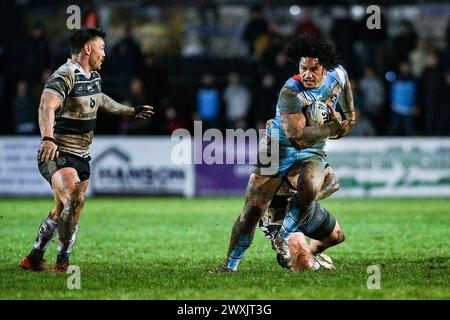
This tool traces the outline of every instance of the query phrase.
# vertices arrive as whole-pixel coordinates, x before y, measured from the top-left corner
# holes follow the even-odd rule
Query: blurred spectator
[[[445,111],[449,106],[442,103],[447,86],[446,85],[445,77],[439,65],[439,59],[437,54],[433,52],[429,54],[425,60],[426,64],[426,67],[423,73],[420,81],[422,97],[422,115],[421,119],[424,119],[425,125],[425,133],[431,135],[440,135],[441,129],[437,125]]]
[[[154,107],[156,112],[150,121],[151,125],[151,132],[154,134],[163,134],[165,131],[164,127],[165,117],[163,109],[168,100],[168,93],[169,89],[168,78],[166,71],[156,63],[156,55],[150,53],[145,56],[145,62],[143,67],[140,72],[144,87],[144,90],[146,94],[147,102],[145,103]]]
[[[402,28],[399,34],[393,38],[392,54],[390,60],[393,64],[393,66],[397,66],[400,62],[408,60],[410,52],[415,48],[417,41],[418,36],[416,32],[413,27],[412,23],[408,21],[402,21]]]
[[[82,22],[83,26],[90,28],[94,28],[94,29],[98,28],[99,24],[99,18],[95,4],[91,1],[86,1],[83,4],[84,13],[82,17]]]
[[[44,71],[43,69],[40,79],[40,81],[35,83],[32,89],[32,98],[35,104],[39,105],[42,92],[44,88],[45,83],[52,73],[52,69],[45,69]]]
[[[448,53],[450,50],[450,16],[447,21],[446,36],[446,47]]]
[[[294,75],[298,73],[297,67],[291,63],[284,52],[285,51],[278,51],[274,58],[274,62],[273,66],[269,69],[270,73],[274,76],[275,80],[275,87],[281,88],[288,79]]]
[[[253,107],[253,111],[251,114],[255,115],[256,127],[260,129],[264,129],[266,121],[274,117],[276,108],[275,108],[277,100],[277,91],[280,87],[275,86],[275,79],[273,75],[269,73],[263,75],[261,82],[261,86],[256,89],[255,92]]]
[[[417,87],[416,81],[411,72],[411,68],[408,62],[400,62],[399,69],[399,73],[393,82],[391,88],[391,106],[392,110],[391,119],[391,133],[395,135],[403,134],[404,135],[414,135],[414,116],[416,116],[418,112],[416,103]]]
[[[350,76],[349,80],[351,85],[354,104],[357,107],[363,105],[363,96],[360,87],[358,83],[354,77]]]
[[[176,108],[170,104],[166,107],[165,112],[165,114],[166,120],[164,133],[169,135],[173,133],[174,130],[182,128],[186,128],[186,123],[180,116]]]
[[[336,12],[337,17],[334,21],[330,34],[331,38],[334,40],[336,52],[338,52],[344,61],[348,71],[353,74],[355,70],[358,70],[359,66],[357,57],[354,49],[354,45],[355,41],[359,40],[358,33],[354,31],[358,29],[358,23],[352,19],[348,8],[343,8]]]
[[[281,51],[284,55],[284,51],[286,43],[286,39],[276,32],[274,31],[269,33],[269,44],[262,54],[261,58],[258,62],[260,63],[258,67],[269,68],[275,67],[276,57]]]
[[[385,17],[386,10],[380,10],[380,29],[369,29],[367,26],[367,22],[372,13],[366,13],[365,17],[359,21],[359,40],[362,44],[364,49],[363,60],[361,64],[363,66],[372,66],[377,74],[383,74],[386,68],[386,61],[388,58],[388,52],[387,48],[388,42],[388,36],[387,32],[388,28],[388,23]]]
[[[205,54],[205,50],[204,46],[201,41],[200,34],[197,30],[186,30],[185,36],[183,38],[182,42],[183,42],[182,46],[181,55],[184,57],[190,57],[201,56]]]
[[[352,136],[373,136],[377,133],[376,132],[375,128],[370,120],[366,117],[365,118],[364,112],[360,110],[356,110],[356,116],[357,122],[353,129],[351,130],[349,135]]]
[[[153,106],[157,106],[161,104],[161,100],[167,97],[168,91],[168,77],[166,71],[156,63],[156,58],[154,54],[150,53],[145,56],[145,60],[144,65],[140,72],[140,76],[142,79],[144,87],[148,101],[147,103]]]
[[[446,136],[450,135],[450,107],[449,109],[450,103],[450,70],[447,70],[445,77],[445,86],[443,92],[443,97],[440,106],[440,115],[438,118],[436,125],[437,131],[436,129],[436,134],[442,136]]]
[[[19,66],[23,68],[22,74],[28,81],[33,82],[38,81],[43,70],[51,66],[51,49],[50,44],[45,35],[43,27],[40,23],[36,23],[32,28],[30,37],[25,41],[22,50],[23,58]]]
[[[258,5],[251,6],[251,14],[250,21],[246,25],[244,29],[243,35],[243,39],[247,42],[249,53],[250,56],[253,56],[255,49],[255,45],[258,38],[267,34],[269,30],[269,25],[267,21],[264,16],[264,11],[262,6]]]
[[[361,104],[355,104],[356,107],[361,110],[365,117],[366,117],[372,122],[376,129],[377,133],[381,133],[381,126],[383,126],[382,120],[383,118],[382,110],[385,100],[385,92],[384,88],[383,83],[380,78],[377,77],[373,68],[371,67],[366,67],[364,71],[364,77],[360,81],[359,85],[362,98]]]
[[[417,78],[421,77],[422,73],[426,66],[427,61],[427,57],[430,52],[429,50],[427,41],[424,39],[420,39],[417,41],[417,45],[415,49],[410,52],[409,57],[409,61],[411,65],[412,69],[412,74]]]
[[[144,105],[147,104],[147,98],[144,89],[142,80],[139,78],[133,78],[130,83],[129,92],[123,104],[134,106]],[[120,125],[119,134],[145,134],[149,133],[149,121],[145,120],[137,119],[130,119],[124,118],[120,120]]]
[[[352,89],[354,103],[356,107],[356,111],[357,123],[350,133],[353,136],[372,136],[376,134],[375,128],[371,119],[366,117],[363,109],[358,106],[363,106],[363,97],[362,92],[358,83],[354,78],[350,77],[350,82]]]
[[[233,72],[229,74],[227,87],[225,88],[224,95],[225,107],[227,124],[227,128],[247,128],[247,116],[251,101],[251,96],[250,92],[246,86],[241,83],[241,78],[240,74],[236,72]]]
[[[15,133],[22,134],[36,134],[38,130],[37,124],[38,122],[37,117],[37,113],[38,107],[33,101],[31,97],[28,92],[28,86],[26,80],[22,80],[17,83],[17,88],[16,95],[13,100],[13,107],[14,123]]]
[[[221,99],[219,90],[215,83],[215,79],[213,75],[209,73],[204,73],[201,78],[201,85],[197,92],[197,116],[203,123],[203,130],[206,130],[210,128],[220,128],[220,99]]]
[[[321,37],[322,35],[320,29],[313,23],[310,14],[312,13],[308,12],[305,12],[302,16],[299,22],[296,27],[293,35],[294,37],[298,37],[303,34],[305,33],[309,33],[317,37]]]
[[[127,24],[124,35],[114,47],[112,53],[113,66],[116,77],[117,75],[119,93],[122,97],[125,97],[131,78],[138,74],[138,72],[142,66],[143,58],[141,48],[137,41],[133,38],[131,26]]]

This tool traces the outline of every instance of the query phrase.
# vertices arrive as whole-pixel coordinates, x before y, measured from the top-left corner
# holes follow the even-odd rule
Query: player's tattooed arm
[[[101,110],[118,116],[129,117],[133,117],[135,113],[135,109],[132,107],[127,106],[119,103],[105,94],[102,94],[101,100],[100,107]]]
[[[55,160],[58,156],[58,147],[53,137],[53,130],[55,119],[55,114],[57,110],[61,104],[61,98],[52,92],[45,91],[42,93],[38,113],[38,119],[40,131],[42,138],[41,145],[39,151],[39,160],[42,161]]]
[[[153,107],[145,105],[146,106],[141,106],[131,107],[121,104],[117,102],[113,99],[105,94],[102,94],[100,108],[103,111],[114,114],[119,116],[145,119],[149,118],[154,114]]]
[[[351,130],[356,123],[356,116],[353,95],[352,90],[350,82],[348,82],[343,94],[342,98],[340,100],[341,107],[347,119],[342,122],[342,127],[343,129],[341,135],[338,137],[341,137],[347,135]]]
[[[348,83],[347,87],[344,91],[343,98],[343,103],[341,107],[342,107],[343,111],[346,116],[347,119],[355,121],[355,111],[353,95],[351,85],[352,84]]]
[[[283,127],[285,131],[286,135],[289,140],[296,148],[301,149],[311,147],[321,142],[328,137],[339,134],[340,130],[340,123],[332,116],[333,121],[320,126],[310,126],[306,127],[306,118],[303,114],[295,91],[284,87],[280,93],[279,103],[280,111],[282,114]],[[330,111],[334,111],[331,107]]]

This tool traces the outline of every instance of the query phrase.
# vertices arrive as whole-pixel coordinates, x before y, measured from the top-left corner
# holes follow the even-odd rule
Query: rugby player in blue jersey
[[[337,57],[332,47],[322,39],[306,34],[290,41],[286,54],[299,66],[299,74],[287,80],[280,92],[276,109],[276,115],[267,130],[267,136],[261,140],[258,152],[262,155],[272,154],[270,158],[277,157],[279,161],[278,170],[275,174],[266,174],[264,168],[268,166],[260,162],[256,164],[248,182],[243,210],[235,222],[231,234],[226,263],[217,271],[235,271],[245,252],[252,242],[257,223],[269,207],[270,202],[279,188],[290,167],[296,164],[301,165],[297,185],[297,193],[290,202],[286,216],[274,242],[281,259],[281,264],[290,268],[291,258],[288,247],[289,238],[304,220],[314,216],[322,217],[327,215],[324,209],[316,200],[324,182],[326,174],[326,166],[324,149],[326,138],[340,138],[348,134],[355,123],[355,114],[352,91],[346,70],[337,61]],[[339,113],[335,110],[338,100],[347,119],[341,121]],[[321,219],[310,219],[312,223],[319,223]],[[319,117],[326,116],[325,122]],[[278,149],[271,146],[277,145]]]

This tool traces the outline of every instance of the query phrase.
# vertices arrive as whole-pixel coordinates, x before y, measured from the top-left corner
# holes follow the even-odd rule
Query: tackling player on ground
[[[342,243],[344,239],[344,233],[338,221],[326,210],[315,211],[315,212],[303,221],[290,237],[288,243],[292,262],[291,271],[300,271],[306,269],[318,270],[323,269],[334,269],[333,260],[322,252],[332,246]],[[290,200],[297,194],[297,184],[300,166],[294,165],[288,172],[283,182],[270,204],[269,208],[259,222],[259,226],[261,230],[272,243],[272,248],[276,250],[273,241],[280,229],[286,213]],[[317,195],[316,202],[327,198],[339,190],[339,184],[333,171],[331,166],[327,165],[325,170],[326,174],[322,188]],[[283,268],[290,268],[283,264],[280,254],[277,254],[277,261]],[[311,239],[310,245],[306,242],[305,235]]]
[[[94,29],[82,28],[75,31],[70,38],[70,44],[71,58],[51,75],[45,84],[39,107],[39,124],[42,140],[38,155],[38,165],[41,174],[50,184],[54,192],[55,206],[41,224],[37,237],[30,253],[21,260],[20,265],[23,269],[38,271],[47,269],[43,257],[50,242],[57,233],[59,238],[55,271],[66,272],[69,265],[69,256],[75,242],[78,228],[78,223],[85,201],[85,192],[88,186],[90,173],[90,165],[89,147],[92,142],[98,109],[119,116],[146,119],[153,115],[152,107],[147,105],[131,107],[120,104],[101,92],[101,79],[98,72],[105,58],[105,45],[104,41],[105,33]]]
[[[288,56],[299,65],[299,75],[288,79],[281,91],[278,99],[276,116],[267,131],[267,137],[262,140],[259,147],[259,153],[265,156],[268,154],[279,159],[278,171],[271,175],[263,173],[264,164],[258,163],[250,176],[245,197],[244,209],[237,219],[232,229],[226,263],[218,271],[235,271],[245,252],[252,242],[256,225],[264,213],[290,167],[296,164],[301,164],[297,185],[298,191],[295,197],[291,200],[289,210],[275,239],[274,243],[284,265],[290,268],[291,259],[288,247],[289,237],[295,232],[302,221],[316,212],[325,210],[316,202],[317,194],[321,189],[326,175],[324,153],[325,140],[331,137],[340,138],[348,134],[355,123],[355,117],[351,87],[345,69],[337,63],[337,58],[332,47],[322,39],[307,34],[290,41],[287,52]],[[307,120],[319,120],[314,118],[318,113],[313,110],[328,108],[330,121],[307,126]],[[340,116],[334,109],[339,101],[347,120],[340,121]],[[278,144],[280,149],[273,148],[272,144]],[[307,119],[307,114],[312,115],[313,119]]]

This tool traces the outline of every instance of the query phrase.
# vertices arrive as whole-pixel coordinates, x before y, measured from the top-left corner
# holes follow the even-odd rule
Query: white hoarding
[[[95,137],[90,149],[92,158],[90,184],[87,194],[161,195],[176,195],[193,196],[195,185],[193,165],[177,165],[172,163],[171,156],[172,146],[178,142],[172,142],[169,137]],[[52,189],[46,180],[40,175],[36,161],[37,153],[40,143],[40,136],[32,137],[6,137],[0,138],[0,196],[52,196]]]
[[[172,147],[180,142],[172,142],[169,137],[96,137],[91,148],[92,159],[91,164],[91,187],[94,194],[139,194],[143,195],[148,194],[180,195],[193,196],[195,184],[194,177],[194,164],[174,164],[171,158]],[[188,145],[190,146],[189,141],[185,141]]]
[[[344,138],[340,140],[331,140],[327,142],[326,150],[328,155],[327,160],[334,168],[342,189],[333,196],[378,197],[403,197],[450,196],[450,139],[445,137],[439,138],[406,138]]]
[[[327,160],[334,168],[342,189],[332,197],[416,197],[433,196],[450,197],[450,138],[346,138],[339,140],[329,140],[326,148],[328,155]],[[162,194],[191,196],[195,194],[195,169],[193,164],[178,165],[171,160],[172,147],[180,142],[171,141],[169,137],[96,137],[91,148],[91,183],[87,193],[104,194]],[[0,196],[52,195],[51,188],[38,171],[36,159],[40,137],[0,137]],[[217,183],[224,183],[220,175],[213,175],[212,179],[218,179]],[[183,143],[191,144],[183,139]]]
[[[49,184],[39,173],[37,162],[37,153],[40,143],[40,137],[4,137],[0,138],[0,196],[11,196],[52,195],[52,190]]]

